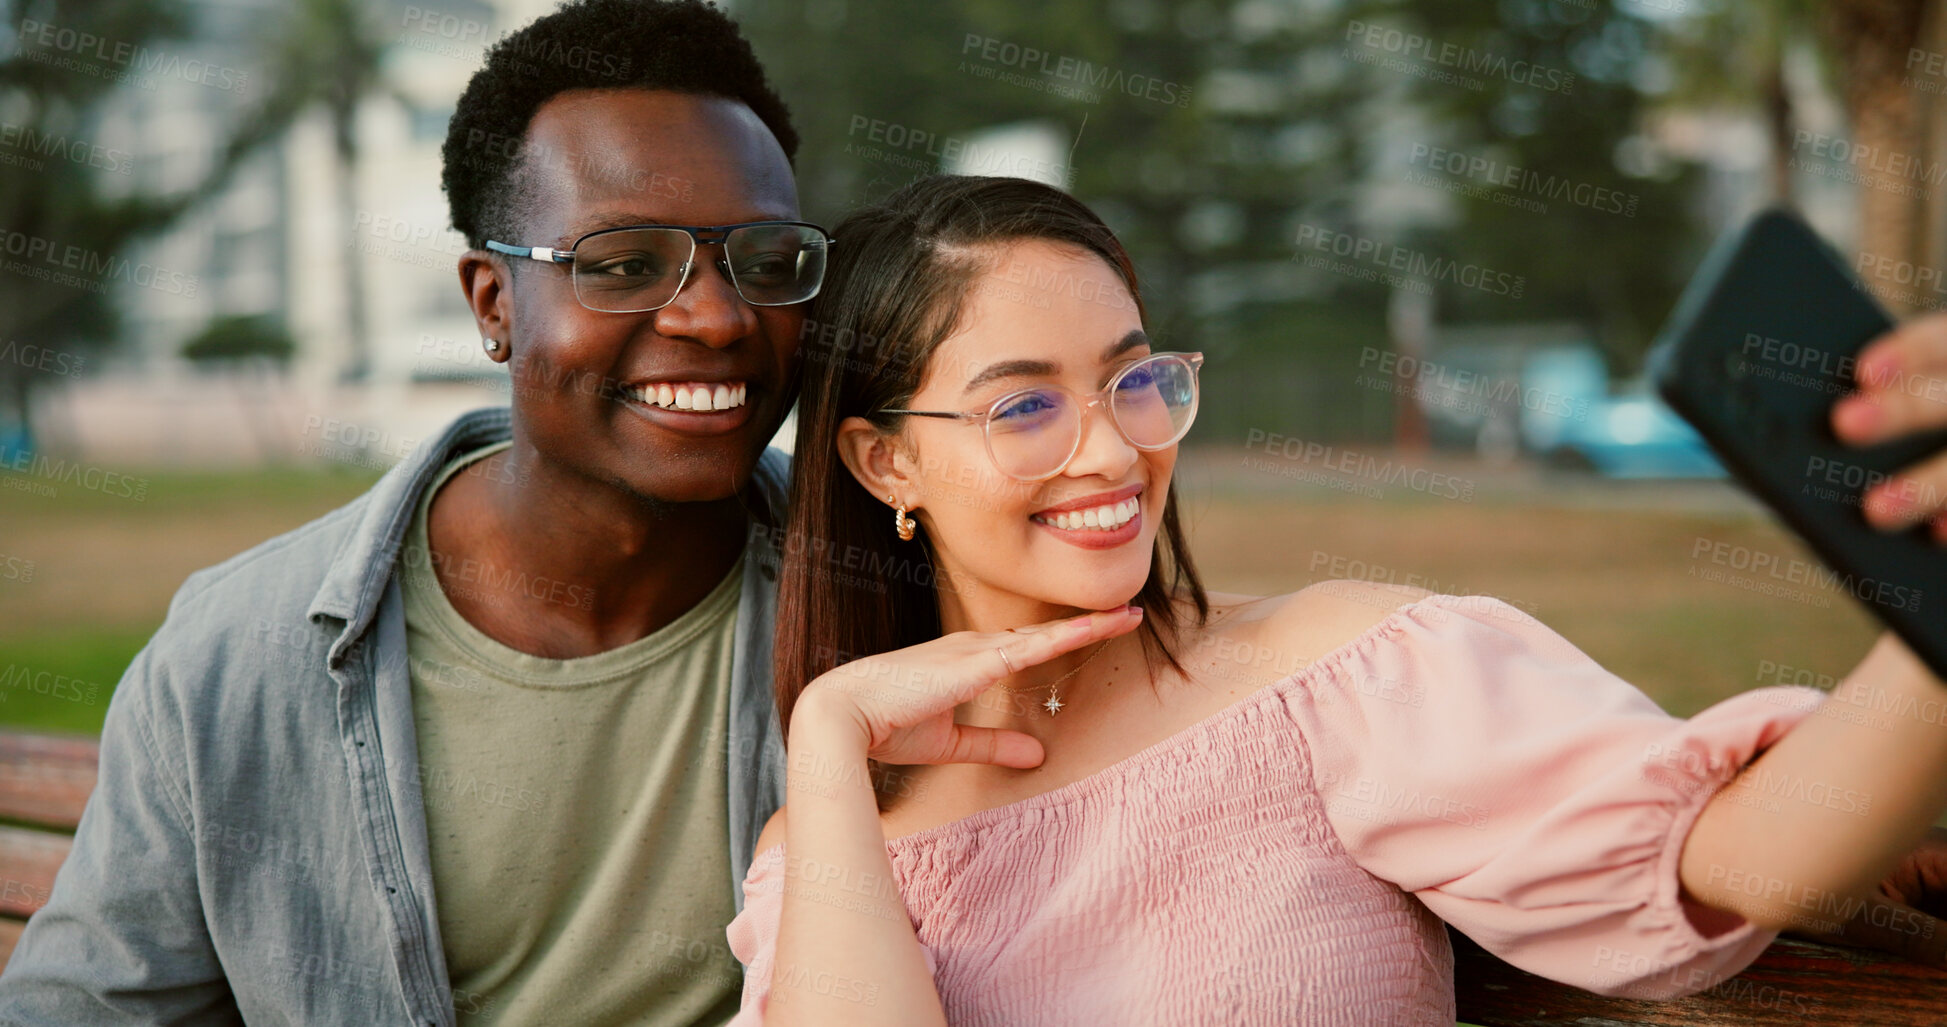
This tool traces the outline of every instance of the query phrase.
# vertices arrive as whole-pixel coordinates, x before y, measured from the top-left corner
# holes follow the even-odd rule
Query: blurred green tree
[[[287,364],[295,353],[296,345],[289,333],[275,318],[262,315],[231,315],[214,319],[181,346],[181,355],[192,363],[210,365],[251,361],[281,366]]]
[[[131,54],[181,62],[186,56],[167,51],[167,43],[195,40],[200,27],[190,7],[175,0],[40,0],[7,18],[15,37],[7,57],[0,59],[0,113],[4,113],[4,131],[23,151],[67,156],[0,162],[0,223],[9,256],[26,254],[0,272],[0,338],[57,350],[79,362],[114,348],[122,327],[114,296],[99,282],[77,287],[36,273],[80,265],[114,269],[132,246],[159,234],[224,191],[248,157],[277,137],[304,108],[314,79],[287,69],[259,103],[241,115],[198,182],[174,194],[126,188],[128,154],[92,141],[104,111],[112,107]],[[0,362],[0,428],[10,424],[15,448],[33,448],[33,393],[53,380],[46,371],[20,362]],[[291,29],[280,65],[299,59],[304,29]],[[305,64],[332,64],[338,57],[317,47],[316,36]],[[109,160],[77,160],[75,153],[109,155]]]
[[[1697,244],[1690,209],[1695,170],[1671,162],[1617,161],[1645,150],[1639,135],[1652,33],[1639,15],[1601,5],[1525,0],[1485,4],[1351,0],[1303,5],[1252,0],[1130,0],[1044,8],[1001,0],[944,0],[919,6],[887,0],[746,0],[737,11],[800,120],[807,142],[798,164],[808,210],[838,210],[933,168],[933,152],[993,124],[1052,120],[1074,141],[1072,190],[1098,208],[1128,243],[1149,288],[1151,332],[1173,347],[1210,352],[1205,377],[1241,402],[1209,411],[1225,431],[1276,424],[1313,436],[1385,434],[1392,422],[1389,395],[1347,387],[1362,356],[1387,343],[1388,285],[1365,276],[1300,268],[1298,233],[1310,229],[1350,233],[1375,245],[1404,245],[1426,258],[1497,269],[1522,280],[1518,297],[1433,277],[1441,319],[1573,321],[1590,325],[1619,371],[1633,368],[1682,281],[1683,252]],[[1408,182],[1414,145],[1451,149],[1535,173],[1576,192],[1626,196],[1629,211],[1550,200],[1544,213],[1506,202],[1521,191],[1462,177],[1448,190]],[[1403,56],[1362,44],[1363,27],[1377,24],[1496,62],[1559,71],[1569,87],[1552,90],[1486,73],[1478,90],[1440,80],[1441,63],[1405,55],[1405,69],[1371,59]],[[1113,89],[1064,88],[1117,75],[1178,84],[1181,105]]]
[[[1091,204],[1122,237],[1143,278],[1150,333],[1166,348],[1209,352],[1205,381],[1236,385],[1200,419],[1199,431],[1237,433],[1301,407],[1320,435],[1355,424],[1384,426],[1384,401],[1333,385],[1333,375],[1264,374],[1295,359],[1340,361],[1383,334],[1381,293],[1368,289],[1355,313],[1313,301],[1292,263],[1294,226],[1309,207],[1347,204],[1361,130],[1352,103],[1358,86],[1327,52],[1344,19],[1328,9],[1256,0],[1128,0],[1084,5],[1039,5],[1002,0],[742,0],[734,10],[792,110],[805,141],[796,164],[806,211],[828,220],[938,168],[949,154],[970,152],[989,128],[1025,124],[1054,126],[1068,149],[1058,160],[1073,192]],[[975,160],[974,173],[1013,174],[1010,164]]]
[[[1668,5],[1525,0],[1475,5],[1375,0],[1352,9],[1361,22],[1386,25],[1424,41],[1424,71],[1453,71],[1479,87],[1367,65],[1375,91],[1402,89],[1425,118],[1425,129],[1408,139],[1463,154],[1468,170],[1454,176],[1414,162],[1412,151],[1371,155],[1373,179],[1434,182],[1454,196],[1454,221],[1437,227],[1416,227],[1407,234],[1413,246],[1522,276],[1519,301],[1482,290],[1447,288],[1440,291],[1441,320],[1563,321],[1586,325],[1615,375],[1634,373],[1703,244],[1694,212],[1702,172],[1696,165],[1660,152],[1645,134],[1644,117],[1667,84],[1666,56],[1658,50],[1652,18]]]
[[[262,386],[261,374],[283,370],[296,352],[297,344],[278,316],[271,315],[231,315],[215,318],[182,345],[180,354],[198,367],[224,371],[237,392],[237,402],[261,456],[273,459],[279,455],[277,418],[264,409],[267,392]]]
[[[190,37],[196,25],[187,8],[172,0],[42,0],[25,8],[15,5],[7,23],[15,35],[10,52],[0,62],[0,112],[13,154],[0,164],[0,231],[4,231],[8,264],[0,270],[0,338],[62,352],[80,361],[113,346],[121,323],[111,295],[100,280],[85,288],[67,284],[53,273],[76,265],[111,270],[130,246],[167,228],[227,186],[241,162],[269,137],[263,126],[245,125],[222,143],[204,179],[180,193],[162,194],[109,187],[110,179],[127,174],[120,163],[134,158],[95,141],[94,129],[127,69],[113,55]],[[32,449],[32,394],[53,379],[37,367],[0,361],[0,429],[12,424],[13,447]],[[83,31],[103,43],[90,47],[80,46]]]
[[[165,230],[226,189],[245,160],[281,135],[307,110],[322,103],[331,121],[342,223],[349,236],[355,223],[356,109],[370,95],[392,92],[379,71],[385,43],[370,21],[374,11],[357,0],[302,0],[283,13],[261,19],[256,53],[274,72],[260,100],[241,110],[200,182],[170,195],[122,188],[126,172],[73,160],[17,159],[0,161],[0,230],[7,232],[6,251],[52,265],[73,259],[95,267],[113,266],[130,247]],[[16,35],[10,52],[0,62],[0,112],[11,148],[34,152],[85,152],[127,69],[114,56],[194,39],[200,29],[192,9],[176,0],[41,0],[8,20]],[[74,287],[39,275],[32,259],[12,260],[0,275],[0,340],[15,340],[73,355],[75,364],[116,344],[121,324],[112,294],[104,288]],[[12,447],[32,449],[33,393],[55,379],[37,367],[0,360],[0,430],[11,424]],[[363,269],[348,245],[344,253],[351,355],[343,375],[363,379],[370,365]],[[24,30],[48,25],[51,35]],[[82,46],[83,33],[101,44]]]

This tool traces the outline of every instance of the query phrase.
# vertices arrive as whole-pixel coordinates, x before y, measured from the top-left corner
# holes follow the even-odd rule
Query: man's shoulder
[[[369,491],[305,524],[262,542],[219,563],[190,573],[171,601],[166,627],[195,635],[244,629],[275,621],[301,621],[334,562],[361,521],[372,499]]]
[[[205,760],[247,760],[268,723],[291,725],[297,708],[309,709],[313,716],[329,716],[329,705],[318,706],[314,698],[331,694],[317,687],[326,680],[325,657],[338,632],[332,625],[311,623],[306,616],[339,552],[351,540],[371,502],[368,492],[304,525],[267,540],[224,561],[190,574],[171,601],[166,617],[115,689],[103,738],[134,729],[175,755],[170,760],[183,766]]]
[[[372,549],[378,544],[370,533],[381,528],[377,519],[388,512],[403,517],[418,499],[415,484],[456,454],[478,450],[482,446],[505,442],[508,417],[505,408],[488,408],[463,414],[357,497],[303,525],[254,546],[222,562],[190,574],[172,601],[169,616],[197,623],[231,623],[240,612],[248,624],[269,616],[303,619],[337,561],[354,546]]]

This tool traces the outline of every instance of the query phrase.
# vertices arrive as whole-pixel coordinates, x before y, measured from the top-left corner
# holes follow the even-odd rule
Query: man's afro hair
[[[795,157],[799,141],[785,105],[772,89],[748,42],[726,14],[698,0],[574,0],[494,44],[459,99],[442,149],[442,179],[454,228],[476,249],[488,238],[503,238],[520,230],[524,189],[521,179],[521,144],[534,113],[556,94],[575,89],[638,88],[731,98],[745,103],[772,132],[789,160]]]

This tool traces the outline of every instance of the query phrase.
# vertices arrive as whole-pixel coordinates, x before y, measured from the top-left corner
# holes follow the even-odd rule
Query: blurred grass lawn
[[[1723,697],[1761,685],[1760,670],[1782,665],[1840,678],[1866,649],[1876,631],[1870,618],[1842,593],[1816,592],[1824,607],[1742,590],[1692,576],[1716,565],[1690,557],[1699,537],[1802,558],[1805,550],[1762,516],[1547,508],[1486,498],[1465,504],[1412,494],[1381,500],[1346,495],[1302,499],[1183,491],[1184,518],[1207,586],[1221,590],[1273,594],[1346,573],[1344,561],[1360,561],[1412,575],[1439,591],[1488,593],[1514,601],[1671,710],[1686,716]],[[306,522],[356,496],[376,479],[371,473],[331,467],[224,474],[154,473],[142,501],[59,485],[54,497],[0,488],[0,724],[46,731],[96,733],[122,669],[160,623],[169,599],[187,574]],[[63,675],[95,688],[92,702],[56,698],[22,686],[22,673]],[[32,580],[6,576],[7,558],[33,561]]]
[[[190,572],[219,562],[266,539],[296,527],[356,497],[378,478],[373,472],[332,467],[281,469],[243,473],[149,473],[146,494],[139,500],[53,483],[54,496],[0,487],[0,683],[0,724],[47,732],[99,733],[109,696],[128,664],[163,620],[171,596]],[[46,673],[74,680],[39,692],[21,683],[29,677],[47,683]],[[32,561],[31,580],[21,575],[21,561]],[[65,696],[92,692],[93,701],[73,701]]]

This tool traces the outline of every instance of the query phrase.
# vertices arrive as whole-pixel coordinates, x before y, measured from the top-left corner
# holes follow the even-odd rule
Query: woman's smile
[[[1139,483],[1118,490],[1087,496],[1036,512],[1028,518],[1060,541],[1085,549],[1107,549],[1125,544],[1140,537],[1142,530],[1142,509],[1140,497],[1145,487]]]

